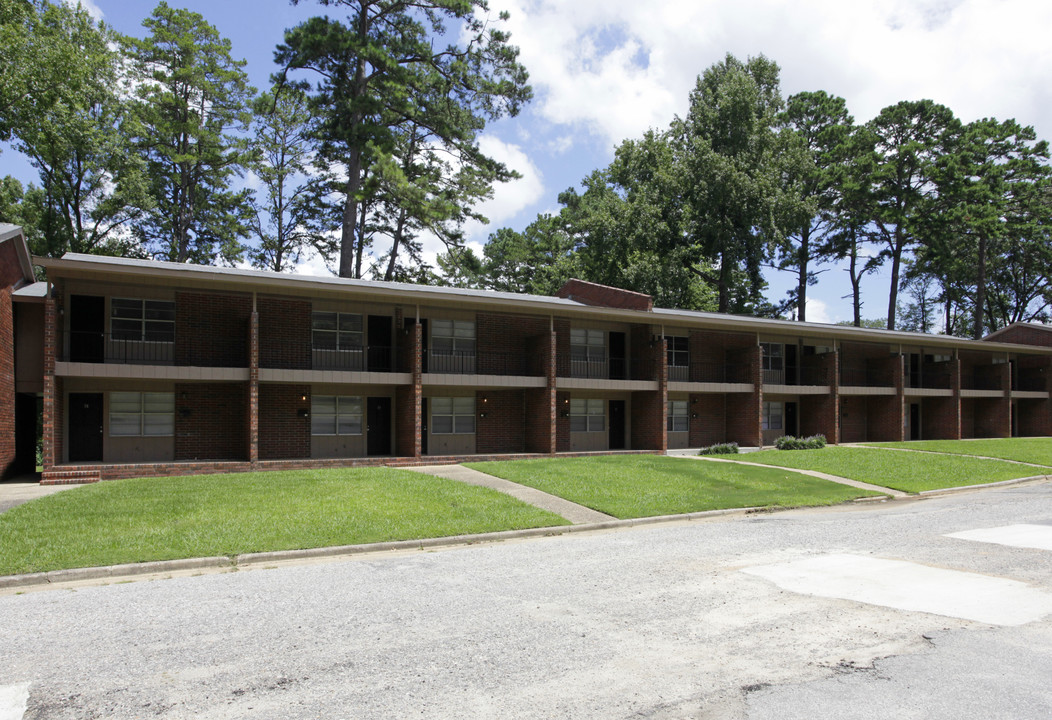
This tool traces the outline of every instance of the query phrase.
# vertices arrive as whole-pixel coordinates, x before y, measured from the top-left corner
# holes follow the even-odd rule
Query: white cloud
[[[929,98],[950,106],[964,121],[986,116],[1011,117],[1036,126],[1041,136],[1052,134],[1052,92],[1044,82],[1052,72],[1052,54],[1045,51],[1047,27],[1052,26],[1052,4],[1024,0],[798,0],[745,0],[738,2],[671,0],[642,3],[635,0],[496,0],[494,10],[510,10],[512,41],[519,46],[537,96],[533,109],[549,122],[585,129],[608,148],[651,127],[665,127],[675,114],[684,114],[697,75],[730,52],[741,58],[762,53],[781,64],[783,93],[821,89],[844,97],[859,122],[872,118],[882,108],[902,100]]]
[[[814,297],[809,296],[806,300],[806,318],[808,322],[831,324],[835,323],[842,319],[839,315],[835,316],[831,315],[827,303]]]
[[[79,5],[97,22],[103,19],[103,12],[96,3],[95,0],[65,0],[66,4],[75,7]]]

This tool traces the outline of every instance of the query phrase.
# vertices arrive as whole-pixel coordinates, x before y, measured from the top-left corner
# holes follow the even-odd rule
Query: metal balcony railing
[[[893,373],[890,369],[858,364],[841,364],[840,371],[840,386],[867,387],[895,387]]]
[[[962,389],[977,390],[1002,390],[1001,376],[975,374],[973,375],[962,375],[961,381],[962,383]]]
[[[478,365],[475,351],[437,352],[429,349],[425,353],[424,362],[424,371],[431,373],[466,374],[476,374]]]
[[[577,378],[605,379],[609,377],[608,361],[604,360],[591,360],[575,358],[571,358],[570,363],[570,377]]]
[[[746,383],[750,382],[748,366],[741,364],[732,364],[713,361],[692,361],[689,366],[669,366],[669,381],[676,381],[680,378],[690,382],[726,383]]]
[[[139,364],[175,365],[175,348],[174,335],[166,339],[153,339],[145,340],[140,337],[130,337],[127,333],[114,334],[99,332],[71,331],[64,334],[63,351],[58,359],[65,361],[93,363]]]

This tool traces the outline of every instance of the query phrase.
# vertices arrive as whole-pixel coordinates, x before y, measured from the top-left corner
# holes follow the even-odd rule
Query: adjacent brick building
[[[0,351],[0,431],[42,417],[45,481],[252,469],[443,461],[457,458],[595,452],[656,452],[730,441],[749,446],[767,445],[780,435],[823,433],[831,442],[1052,434],[1052,332],[1042,326],[1013,326],[984,341],[653,308],[650,297],[574,280],[553,298],[326,278],[70,254],[60,259],[38,259],[49,280],[35,284],[21,236],[12,232],[0,247],[0,331],[18,339],[14,353]],[[0,443],[0,458],[9,472],[27,453]],[[0,432],[3,442],[19,433]]]

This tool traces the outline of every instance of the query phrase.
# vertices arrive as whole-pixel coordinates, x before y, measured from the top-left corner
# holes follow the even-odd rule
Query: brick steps
[[[77,484],[93,483],[101,481],[101,469],[82,468],[80,469],[49,470],[43,472],[40,483],[42,485],[56,485]]]

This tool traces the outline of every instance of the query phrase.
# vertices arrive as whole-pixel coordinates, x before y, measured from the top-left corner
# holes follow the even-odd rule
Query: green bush
[[[800,438],[790,435],[779,437],[775,442],[775,447],[779,450],[801,450],[820,449],[826,447],[827,441],[824,435],[819,434],[810,437]]]
[[[739,453],[739,445],[735,442],[731,442],[729,443],[721,443],[701,448],[698,453],[698,455],[710,455],[731,454],[735,454]]]

